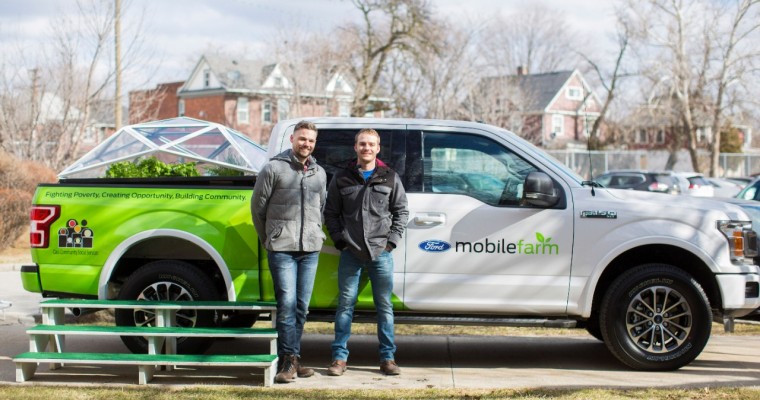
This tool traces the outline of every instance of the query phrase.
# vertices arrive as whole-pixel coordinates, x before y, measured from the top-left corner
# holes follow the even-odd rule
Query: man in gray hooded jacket
[[[293,147],[272,158],[259,174],[255,183],[251,205],[253,222],[263,247],[267,249],[269,266],[272,276],[277,304],[277,321],[279,366],[275,381],[279,383],[293,382],[296,377],[311,377],[314,373],[313,369],[300,366],[300,343],[316,272],[319,252],[325,237],[322,228],[322,212],[326,199],[326,174],[312,156],[317,136],[317,128],[313,123],[302,121],[296,125],[290,139]]]

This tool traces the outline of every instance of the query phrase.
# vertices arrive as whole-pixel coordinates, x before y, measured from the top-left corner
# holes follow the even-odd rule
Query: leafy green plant
[[[168,164],[161,161],[154,157],[141,160],[137,163],[127,161],[115,163],[110,166],[105,174],[107,178],[141,178],[164,177],[181,177],[198,176],[200,175],[196,167],[196,162],[173,164]]]
[[[244,172],[239,170],[227,167],[221,166],[213,166],[211,167],[205,167],[205,174],[209,176],[243,176]],[[245,165],[239,158],[231,154],[226,157],[224,161],[229,164],[236,165]]]
[[[206,167],[205,170],[206,175],[211,176],[243,176],[244,172],[239,170],[227,167],[217,166],[215,167]]]

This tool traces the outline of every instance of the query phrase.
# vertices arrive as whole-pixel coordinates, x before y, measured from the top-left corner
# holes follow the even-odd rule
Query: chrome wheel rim
[[[640,349],[652,353],[669,353],[680,347],[686,340],[693,326],[693,313],[683,295],[678,291],[666,286],[653,286],[640,291],[629,302],[626,313],[626,329],[630,340]]]
[[[173,282],[165,281],[154,283],[143,289],[137,297],[137,300],[148,301],[192,301],[194,300],[190,292],[184,287]],[[135,326],[156,326],[156,313],[150,309],[135,309],[134,314]],[[183,327],[194,327],[197,320],[197,314],[195,310],[181,310],[176,313],[176,325]]]

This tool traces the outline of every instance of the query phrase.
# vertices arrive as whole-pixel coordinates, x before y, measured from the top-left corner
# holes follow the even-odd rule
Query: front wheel
[[[218,294],[206,275],[196,267],[186,262],[163,260],[149,263],[141,267],[131,275],[122,286],[118,296],[119,300],[176,301],[209,301],[218,300]],[[116,324],[122,326],[156,326],[156,316],[152,309],[136,309],[116,309],[115,316]],[[178,326],[186,327],[211,326],[216,325],[217,315],[215,311],[202,311],[189,309],[177,311],[176,322]],[[177,352],[184,354],[195,354],[202,353],[214,342],[210,338],[190,338],[184,337],[177,339]],[[147,341],[144,337],[122,336],[122,341],[134,353],[147,353],[148,348]]]
[[[712,321],[709,300],[700,285],[687,273],[673,266],[662,264],[646,264],[631,269],[616,279],[609,288],[603,299],[600,314],[600,326],[604,341],[614,356],[632,369],[653,371],[675,370],[688,364],[700,354],[709,339]]]

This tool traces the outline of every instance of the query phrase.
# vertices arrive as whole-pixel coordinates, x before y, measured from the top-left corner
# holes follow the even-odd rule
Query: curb
[[[31,264],[31,262],[27,263],[0,263],[0,272],[9,272],[20,271],[22,266],[23,265],[27,264]]]
[[[17,325],[32,326],[37,323],[35,317],[31,315],[23,313],[10,312],[6,312],[4,318],[0,315],[0,325]]]

